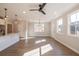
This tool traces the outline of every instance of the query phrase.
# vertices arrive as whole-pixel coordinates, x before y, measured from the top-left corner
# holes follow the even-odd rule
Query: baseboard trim
[[[59,40],[58,41],[56,37],[54,37],[55,40],[67,47],[76,53],[79,54],[79,51],[73,48]],[[53,38],[52,36],[51,38]]]

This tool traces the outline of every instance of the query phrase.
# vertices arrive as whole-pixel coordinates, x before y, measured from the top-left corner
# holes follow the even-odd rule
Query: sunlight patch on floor
[[[35,49],[25,53],[23,56],[40,56],[39,52],[39,48],[38,48],[36,49]]]
[[[46,45],[41,47],[41,54],[44,54],[52,50],[53,50],[53,49],[50,44],[48,44]]]
[[[42,43],[42,42],[46,42],[46,39],[41,39],[43,40],[39,40],[35,42],[35,44]]]
[[[53,50],[53,49],[50,44],[46,44],[46,45],[40,47],[30,51],[25,53],[23,56],[39,56],[48,52],[52,50]]]

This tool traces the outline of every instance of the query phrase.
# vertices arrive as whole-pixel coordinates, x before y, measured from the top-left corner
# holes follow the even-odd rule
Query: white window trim
[[[59,18],[58,20],[57,18],[56,24],[56,32],[59,34],[63,34],[63,32],[59,32],[58,29],[58,23],[57,22],[60,20],[62,20],[62,24],[63,22],[63,18]]]
[[[75,14],[79,12],[79,10],[77,10],[73,12],[68,15],[68,20],[67,18],[68,22],[67,20],[68,25],[67,23],[68,27],[67,25],[68,29],[67,30],[69,31],[67,31],[69,36],[78,37],[78,35],[76,34],[71,34],[70,31],[70,22],[71,18],[70,20],[71,15]]]
[[[42,33],[45,32],[45,24],[44,27],[44,31],[42,32],[35,31],[35,27],[34,26],[34,32],[38,33]],[[34,23],[34,25],[35,26],[35,24],[38,24],[38,23]],[[40,24],[44,24],[45,23],[40,23]]]

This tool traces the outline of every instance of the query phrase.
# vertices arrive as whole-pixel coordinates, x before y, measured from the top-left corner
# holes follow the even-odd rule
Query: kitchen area
[[[9,47],[18,42],[19,42],[19,35],[16,29],[14,28],[17,27],[13,25],[15,25],[14,22],[10,21],[12,20],[0,18],[0,51],[1,51]]]

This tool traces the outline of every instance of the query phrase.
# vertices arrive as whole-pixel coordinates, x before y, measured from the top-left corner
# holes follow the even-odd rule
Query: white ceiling
[[[15,14],[17,14],[19,19],[22,20],[35,21],[40,21],[38,20],[42,21],[47,22],[56,18],[64,13],[68,11],[72,8],[78,4],[70,3],[47,3],[44,9],[44,10],[46,13],[46,15],[44,15],[41,13],[37,11],[28,11],[31,9],[38,9],[39,8],[38,4],[39,5],[38,3],[3,3],[5,4],[0,3],[0,16],[4,16],[4,9],[2,8],[7,8],[8,10],[7,14],[8,14],[9,17],[8,18],[13,20],[14,18],[15,20]],[[23,15],[23,11],[26,11],[25,15],[24,13]]]

